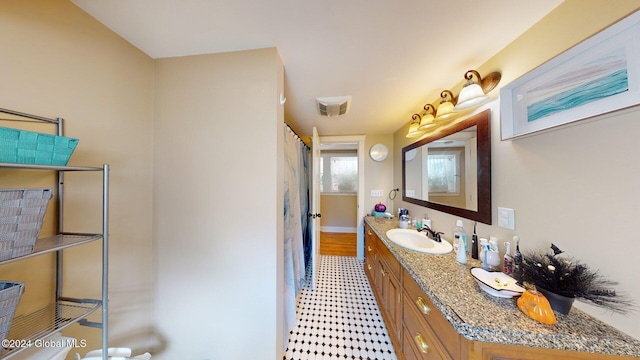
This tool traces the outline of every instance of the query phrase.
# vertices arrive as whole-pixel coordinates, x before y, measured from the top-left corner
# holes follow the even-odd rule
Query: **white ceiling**
[[[311,134],[313,125],[323,135],[391,134],[410,121],[412,114],[420,111],[423,105],[438,98],[440,92],[461,82],[466,71],[480,66],[558,5],[563,0],[456,0],[444,1],[422,0],[115,0],[71,0],[77,5],[152,58],[158,58],[272,47],[277,47],[285,67],[285,119],[302,137]],[[317,115],[315,97],[352,95],[351,107],[346,115],[331,117]]]

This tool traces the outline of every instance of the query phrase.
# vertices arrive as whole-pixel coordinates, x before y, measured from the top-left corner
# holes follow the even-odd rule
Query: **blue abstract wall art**
[[[583,67],[566,73],[542,85],[527,91],[527,121],[531,122],[550,115],[556,113],[619,94],[629,90],[629,85],[627,63],[627,56],[623,48],[615,52],[587,64]]]

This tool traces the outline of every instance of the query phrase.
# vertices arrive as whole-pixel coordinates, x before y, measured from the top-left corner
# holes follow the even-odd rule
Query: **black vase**
[[[565,315],[569,314],[573,303],[576,297],[567,297],[550,291],[537,286],[537,290],[545,296],[549,302],[551,307],[553,310]]]

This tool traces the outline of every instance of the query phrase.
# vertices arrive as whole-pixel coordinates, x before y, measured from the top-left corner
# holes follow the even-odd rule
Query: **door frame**
[[[364,194],[365,154],[365,135],[341,136],[325,136],[319,135],[320,144],[337,143],[357,143],[358,147],[357,151],[358,157],[358,180],[357,203],[357,259],[364,262],[364,218],[365,214],[364,209]],[[319,179],[314,179],[314,181],[319,181]]]

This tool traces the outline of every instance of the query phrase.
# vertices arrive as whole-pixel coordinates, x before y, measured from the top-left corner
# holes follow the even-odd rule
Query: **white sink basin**
[[[442,239],[442,242],[437,242],[427,237],[425,232],[419,232],[414,229],[398,229],[400,228],[387,231],[386,235],[390,240],[399,245],[408,249],[429,254],[445,254],[452,251],[453,247],[448,241]]]

